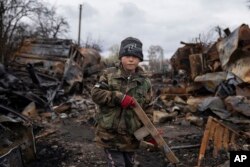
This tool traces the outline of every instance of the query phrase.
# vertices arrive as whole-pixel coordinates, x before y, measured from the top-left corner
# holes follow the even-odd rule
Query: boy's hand
[[[158,145],[154,138],[152,137],[147,140],[145,141],[149,143],[150,143],[156,147],[158,146]],[[164,133],[162,129],[157,129],[157,130],[160,136],[161,134],[161,137]]]
[[[131,107],[135,107],[135,103],[133,97],[132,97],[128,95],[124,95],[124,96],[121,102],[121,107],[124,108],[128,108],[130,106]]]

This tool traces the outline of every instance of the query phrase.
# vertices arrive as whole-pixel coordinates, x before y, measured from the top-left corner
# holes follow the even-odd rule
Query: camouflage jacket
[[[152,89],[150,80],[146,77],[142,69],[139,66],[136,70],[136,73],[130,76],[126,75],[126,74],[121,65],[117,67],[112,67],[105,70],[99,81],[93,88],[91,91],[93,101],[99,105],[100,111],[96,117],[98,124],[96,130],[96,137],[95,139],[98,144],[106,148],[109,148],[126,151],[133,151],[138,147],[139,141],[136,140],[133,134],[138,128],[142,127],[142,123],[138,118],[132,108],[122,109],[120,105],[121,101],[125,94],[129,95],[134,97],[142,107],[149,117],[152,117],[152,113],[150,105],[152,98]]]

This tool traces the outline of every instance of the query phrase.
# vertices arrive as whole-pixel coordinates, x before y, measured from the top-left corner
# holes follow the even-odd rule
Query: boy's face
[[[123,66],[124,69],[128,71],[134,72],[140,61],[141,60],[137,57],[133,56],[122,56],[121,58],[121,62]]]

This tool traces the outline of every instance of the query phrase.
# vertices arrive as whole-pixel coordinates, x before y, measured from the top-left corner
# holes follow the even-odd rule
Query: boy
[[[109,167],[117,166],[122,167],[132,167],[135,163],[134,159],[135,151],[139,146],[139,141],[134,137],[133,133],[143,125],[133,110],[134,104],[133,98],[135,98],[149,116],[152,115],[149,105],[152,99],[152,89],[150,80],[145,75],[142,69],[138,64],[143,60],[142,44],[140,40],[132,37],[125,38],[127,39],[122,40],[119,53],[120,64],[116,67],[112,67],[105,70],[98,83],[93,88],[91,91],[92,98],[95,103],[99,105],[100,111],[97,116],[97,123],[95,140],[99,146],[102,146],[107,156]]]

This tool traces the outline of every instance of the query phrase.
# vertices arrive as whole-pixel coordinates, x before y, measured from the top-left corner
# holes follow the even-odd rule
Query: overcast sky
[[[223,28],[230,28],[232,31],[243,23],[248,24],[250,23],[250,9],[246,6],[248,5],[247,0],[44,0],[55,6],[58,14],[66,18],[70,25],[70,31],[67,37],[77,41],[78,37],[79,5],[83,4],[81,39],[86,40],[87,36],[91,36],[94,40],[101,40],[104,51],[103,55],[108,55],[107,51],[109,47],[115,44],[120,44],[121,40],[129,36],[138,37],[143,43],[144,54],[147,54],[147,51],[150,45],[160,45],[164,50],[165,58],[170,58],[179,47],[181,47],[180,41],[189,42],[200,34],[206,34],[213,31],[215,26],[219,26]]]

